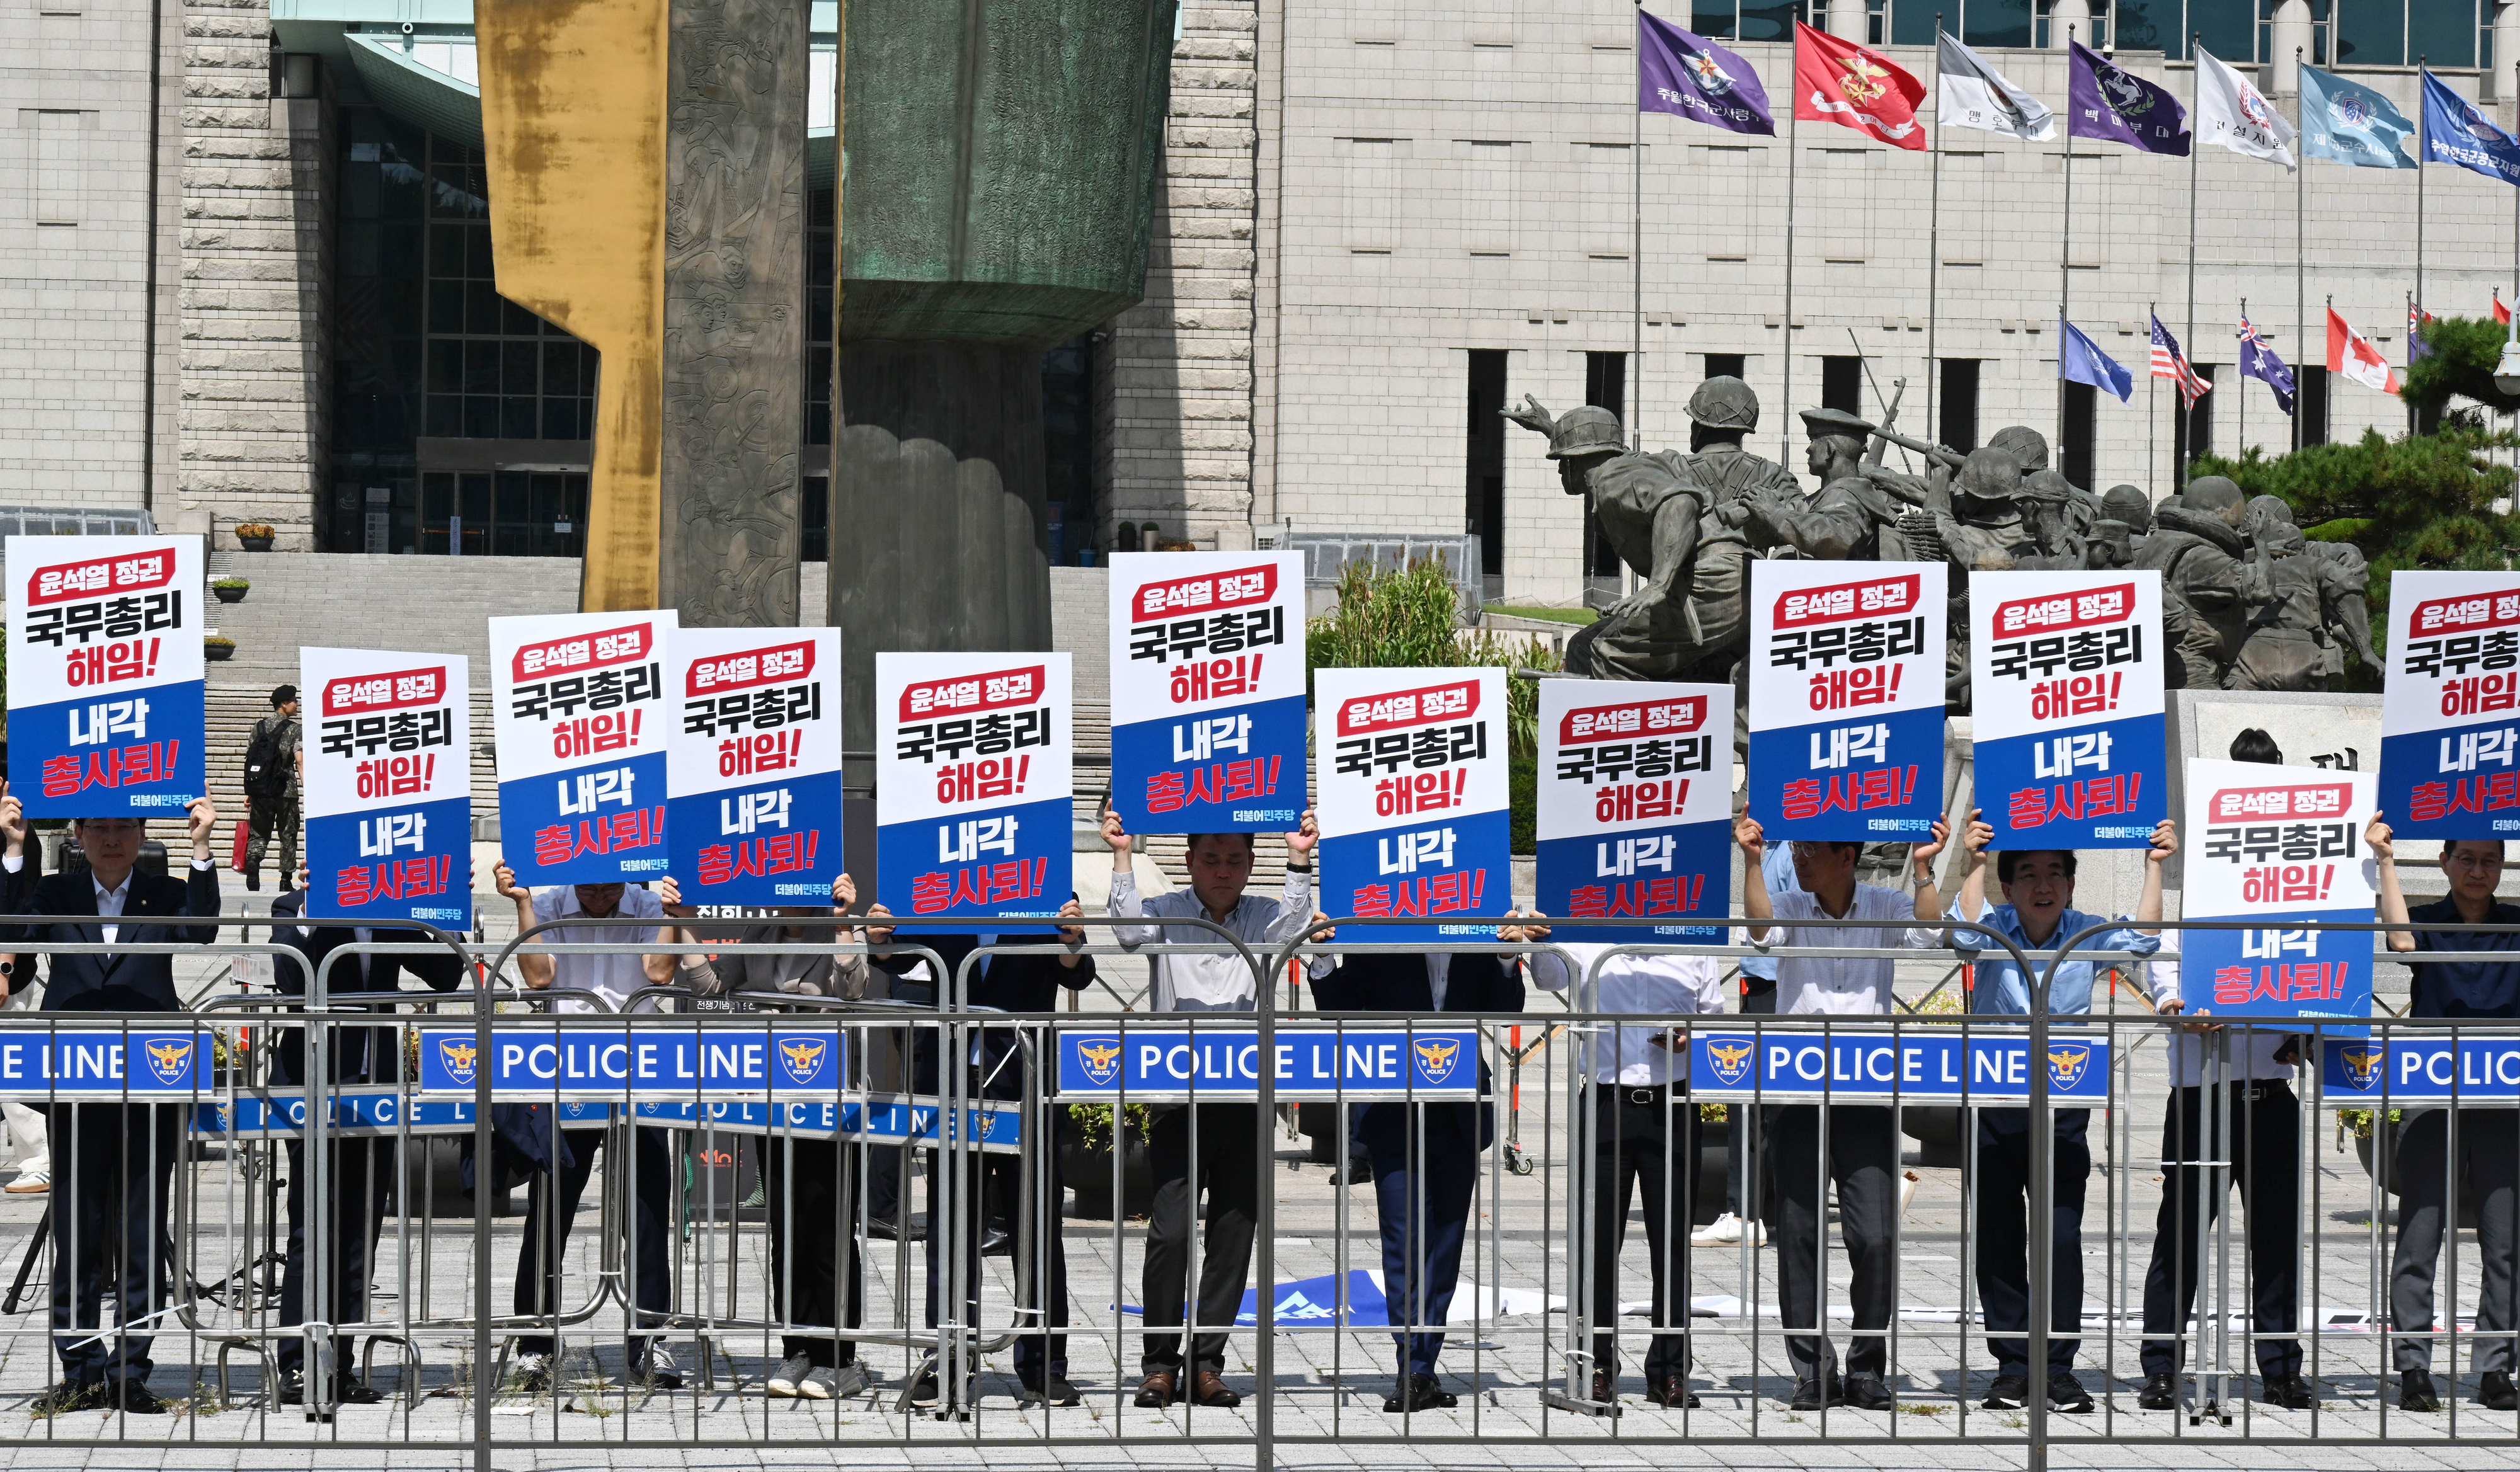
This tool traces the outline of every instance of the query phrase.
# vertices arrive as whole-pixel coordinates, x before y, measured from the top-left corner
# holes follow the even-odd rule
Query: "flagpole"
[[[1791,339],[1794,293],[1796,172],[1798,165],[1799,100],[1793,96],[1798,86],[1799,37],[1797,33],[1793,50],[1794,80],[1789,82],[1789,97],[1796,101],[1788,130],[1788,201],[1783,317],[1780,326],[1782,365],[1782,404],[1778,419],[1780,433],[1780,464],[1791,465],[1790,441],[1792,362]]]
[[[2418,196],[2415,225],[2414,293],[2408,323],[2408,361],[2411,365],[2413,351],[2412,336],[2423,299],[2425,204],[2425,162],[2429,148],[2428,129],[2428,113],[2419,111],[2420,145],[2417,156]],[[2423,102],[2422,83],[2429,73],[2425,69],[2425,58],[2419,56],[2418,103]]]
[[[2061,467],[2065,459],[2066,397],[2064,372],[2063,324],[2070,318],[2070,264],[2072,157],[2071,108],[2069,103],[2063,166],[2062,226],[2060,245],[2059,368],[2054,394],[2056,464]],[[2074,40],[2075,26],[2068,24],[2069,53]]]
[[[1632,349],[1626,406],[1632,450],[1642,453],[1642,410],[1644,394],[1642,337],[1642,0],[1637,0],[1636,7],[1640,18],[1635,27],[1633,58],[1636,91],[1632,145]],[[1635,590],[1635,569],[1625,558],[1621,559],[1622,597],[1632,596]]]
[[[2240,343],[2238,356],[2240,360],[2234,381],[2236,407],[2235,412],[2235,457],[2244,459],[2248,446],[2245,429],[2245,382],[2248,377],[2246,359],[2250,344],[2243,338]],[[2246,321],[2246,297],[2240,299],[2241,320]]]
[[[2147,462],[2146,484],[2147,498],[2156,501],[2162,499],[2152,494],[2157,487],[2156,477],[2158,472],[2157,446],[2158,416],[2157,411],[2157,377],[2147,376]],[[2157,302],[2147,302],[2148,320],[2157,322]]]
[[[2296,46],[2296,121],[2300,152],[2296,161],[2296,291],[2295,396],[2292,414],[2292,450],[2299,451],[2304,443],[2301,410],[2301,374],[2306,371],[2306,211],[2307,141],[2306,93],[2299,81],[2304,49]],[[2515,192],[2515,199],[2520,201],[2520,192]]]
[[[2187,252],[2187,299],[2183,346],[2190,349],[2196,344],[2195,320],[2196,245],[2199,149],[2195,122],[2201,107],[2201,68],[2194,56],[2201,43],[2201,31],[2193,31],[2190,36],[2191,105],[2187,118],[2190,146],[2190,202]],[[2183,486],[2186,464],[2193,464],[2197,450],[2193,406],[2203,395],[2189,396],[2182,382],[2182,397],[2186,456],[2174,478],[2174,484]],[[2189,372],[2193,374],[2191,358]]]
[[[1939,192],[1942,153],[1940,143],[1943,132],[1939,116],[1929,144],[1932,155],[1929,228],[1928,343],[1926,382],[1927,404],[1923,438],[1939,443],[1939,422],[1936,414],[1939,380],[1938,338]],[[1936,12],[1937,48],[1936,100],[1939,109],[1942,83],[1939,65],[1943,13]],[[2520,225],[2515,225],[2515,269],[2520,269]],[[2515,297],[2520,299],[2520,287],[2515,287]],[[2515,191],[2515,201],[2520,201],[2520,191]]]

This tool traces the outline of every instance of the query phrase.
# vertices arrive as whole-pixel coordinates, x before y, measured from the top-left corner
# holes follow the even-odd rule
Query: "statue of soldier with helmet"
[[[1618,680],[1730,680],[1746,643],[1749,546],[1741,530],[1751,501],[1775,495],[1801,501],[1800,487],[1784,468],[1742,448],[1760,417],[1757,396],[1744,381],[1729,376],[1707,379],[1692,395],[1687,409],[1691,422],[1690,452],[1630,452],[1615,414],[1588,405],[1554,417],[1530,395],[1504,418],[1547,435],[1566,495],[1587,497],[1608,543],[1641,580],[1633,593],[1619,600],[1568,643],[1568,672]]]

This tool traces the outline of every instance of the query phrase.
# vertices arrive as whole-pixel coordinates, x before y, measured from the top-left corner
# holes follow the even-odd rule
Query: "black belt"
[[[2261,1102],[2273,1096],[2278,1090],[2286,1097],[2292,1096],[2289,1083],[2277,1080],[2257,1080],[2253,1081],[2229,1081],[2225,1087],[2236,1101],[2247,1103]],[[2182,1093],[2201,1093],[2204,1086],[2182,1086]]]
[[[1642,1106],[1656,1106],[1668,1101],[1675,1104],[1686,1104],[1688,1100],[1686,1083],[1663,1086],[1613,1086],[1620,1100],[1625,1103]]]

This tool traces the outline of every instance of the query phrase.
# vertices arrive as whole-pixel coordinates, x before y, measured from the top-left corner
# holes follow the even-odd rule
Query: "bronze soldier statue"
[[[2144,538],[2136,565],[2160,572],[2165,609],[2165,636],[2172,657],[2165,662],[2165,682],[2170,688],[2220,689],[2245,639],[2248,605],[2242,601],[2240,567],[2248,552],[2240,529],[2246,510],[2240,488],[2224,476],[2205,476],[2154,509],[2154,530]],[[2182,631],[2174,639],[2167,626],[2175,621]]]
[[[2349,648],[2371,669],[2379,666],[2370,643],[2364,594],[2367,565],[2361,551],[2350,544],[2310,543],[2295,523],[2289,503],[2266,494],[2248,501],[2244,525],[2257,557],[2242,567],[2241,588],[2249,608],[2246,636],[2224,684],[2230,690],[2302,691],[2318,689],[2344,670],[2343,652]]]
[[[1864,453],[1874,426],[1840,410],[1822,408],[1800,413],[1810,435],[1806,467],[1821,488],[1810,497],[1757,496],[1745,502],[1743,530],[1750,546],[1764,552],[1782,546],[1791,546],[1805,558],[1825,560],[1905,560],[1884,550],[1882,529],[1895,524],[1899,506],[1868,478]]]

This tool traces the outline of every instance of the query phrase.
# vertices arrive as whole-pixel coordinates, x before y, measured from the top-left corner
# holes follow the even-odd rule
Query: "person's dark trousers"
[[[2001,1333],[2026,1334],[2030,1321],[2030,1294],[2027,1253],[2032,1139],[2027,1109],[1984,1108],[1977,1110],[1975,1222],[1977,1237],[1976,1280],[1999,1375],[2028,1377],[2028,1340],[1993,1337]],[[2052,1151],[2051,1310],[2047,1360],[2050,1374],[2070,1372],[2078,1351],[2085,1290],[2081,1239],[2091,1158],[2087,1136],[2090,1110],[2055,1110]]]
[[[1182,1323],[1199,1194],[1203,1188],[1207,1202],[1196,1309],[1198,1326],[1188,1368],[1222,1372],[1227,1342],[1249,1278],[1259,1184],[1255,1105],[1204,1104],[1170,1109],[1153,1122],[1148,1142],[1153,1191],[1151,1221],[1144,1271],[1145,1333],[1141,1373],[1184,1370],[1179,1332],[1156,1332]],[[1197,1125],[1197,1161],[1192,1160],[1192,1122]]]
[[[2515,1328],[2520,1328],[2520,1289],[2515,1289],[2514,1213],[2520,1202],[2520,1111],[2464,1107],[2458,1109],[2455,1163],[2451,1158],[2450,1110],[2406,1111],[2396,1149],[2401,1184],[2399,1230],[2391,1276],[2392,1328],[2428,1333],[2436,1322],[2435,1272],[2457,1178],[2465,1175],[2476,1213],[2476,1251],[2458,1265],[2460,1285],[2479,1284],[2475,1334],[2460,1337],[2472,1350],[2474,1370],[2511,1372],[2515,1366]],[[2430,1369],[2434,1344],[2427,1338],[2397,1339],[2395,1368]]]
[[[1753,1153],[1752,1138],[1755,1128],[1764,1124],[1764,1115],[1737,1101],[1727,1110],[1728,1148],[1725,1212],[1746,1220],[1753,1214],[1748,1174]],[[1776,984],[1774,978],[1743,975],[1740,1011],[1744,1014],[1773,1014],[1776,1009]],[[1760,1140],[1763,1163],[1765,1140]]]
[[[287,1143],[287,1201],[290,1223],[279,1320],[284,1328],[305,1323],[307,1248],[310,1225],[330,1227],[329,1307],[317,1317],[335,1324],[364,1321],[374,1257],[396,1152],[392,1139],[337,1138],[331,1148],[325,1208],[315,1213],[321,1223],[309,1224],[304,1143],[293,1139]],[[286,1373],[301,1368],[306,1344],[302,1333],[280,1339],[273,1350],[278,1368]],[[347,1335],[337,1335],[333,1347],[336,1375],[355,1375],[353,1340]]]
[[[48,1112],[53,1153],[51,1319],[66,1383],[145,1382],[152,1369],[150,1334],[122,1332],[105,1324],[99,1314],[109,1296],[114,1300],[113,1323],[146,1322],[162,1296],[159,1290],[177,1266],[164,1260],[172,1171],[178,1152],[178,1109],[168,1106],[80,1104],[52,1106]]]
[[[2205,1240],[2196,1228],[2200,1191],[2209,1229],[2236,1183],[2246,1210],[2247,1275],[2252,1289],[2252,1321],[2258,1333],[2285,1334],[2296,1330],[2301,1225],[2299,1215],[2300,1109],[2290,1086],[2276,1080],[2223,1087],[2221,1105],[2230,1111],[2231,1173],[2186,1163],[2211,1158],[2200,1150],[2200,1140],[2210,1140],[2212,1093],[2196,1087],[2173,1091],[2163,1136],[2162,1159],[2179,1163],[2167,1171],[2144,1290],[2143,1330],[2148,1335],[2176,1335],[2186,1323],[2196,1296]],[[2298,1375],[2304,1355],[2298,1339],[2257,1339],[2255,1355],[2263,1374]],[[2182,1368],[2182,1340],[2147,1337],[2140,1347],[2144,1374],[2176,1373]]]
[[[867,1190],[867,1212],[870,1222],[897,1222],[900,1215],[901,1194],[899,1188],[906,1149],[898,1146],[875,1145],[865,1151],[868,1185]]]
[[[851,1202],[843,1177],[841,1145],[832,1139],[769,1138],[762,1175],[773,1272],[772,1316],[789,1324],[853,1328],[862,1321],[863,1274]],[[782,1337],[782,1360],[802,1356],[818,1367],[836,1367],[854,1360],[854,1345],[835,1336],[790,1332]]]
[[[925,1323],[934,1328],[945,1289],[942,1279],[947,1255],[939,1246],[938,1233],[949,1214],[941,1203],[946,1169],[960,1168],[963,1179],[961,1253],[964,1259],[965,1303],[960,1322],[968,1328],[981,1324],[981,1239],[990,1222],[1004,1216],[1013,1230],[1030,1205],[1019,1201],[1022,1161],[1012,1154],[982,1154],[976,1161],[963,1156],[956,1167],[929,1166],[925,1277]],[[1036,1235],[1028,1244],[1015,1229],[1019,1307],[1042,1309],[1040,1316],[1018,1311],[1018,1323],[1063,1330],[1069,1321],[1061,1220],[1054,1208],[1031,1223]],[[1016,1339],[1013,1354],[1019,1382],[1039,1387],[1046,1372],[1065,1376],[1067,1362],[1065,1334],[1033,1332]],[[1047,1201],[1058,1203],[1064,1188],[1054,1148],[1050,1160]],[[1046,1271],[1049,1297],[1045,1305],[1030,1291],[1035,1275]]]
[[[278,884],[284,889],[295,883],[299,821],[299,805],[293,781],[287,796],[274,799],[249,798],[246,875],[258,883],[267,851],[276,836],[280,848]]]
[[[598,1153],[609,1131],[564,1131],[573,1164],[558,1172],[536,1172],[530,1179],[527,1210],[518,1267],[513,1308],[518,1316],[564,1314],[593,1293],[593,1278],[581,1282],[573,1299],[563,1292],[562,1270],[569,1235]],[[665,1129],[634,1128],[635,1188],[628,1193],[629,1253],[636,1308],[641,1311],[634,1328],[646,1326],[649,1315],[663,1316],[671,1311],[670,1260],[675,1243],[674,1203],[681,1184],[680,1164]],[[552,1354],[556,1340],[549,1334],[526,1333],[514,1340],[518,1354]],[[645,1354],[651,1336],[634,1333],[627,1344],[634,1363]],[[556,1193],[558,1230],[553,1231]]]
[[[1069,1301],[1061,1208],[1065,1187],[1055,1137],[1067,1129],[1064,1109],[1055,1109],[1054,1142],[1039,1170],[1044,1178],[1037,1200],[1018,1200],[1021,1171],[1017,1156],[990,1156],[990,1180],[1012,1208],[1007,1213],[1015,1240],[1018,1308],[1038,1310],[1038,1317],[1018,1314],[1019,1324],[1039,1323],[1050,1332],[1024,1333],[1013,1345],[1013,1360],[1019,1383],[1039,1388],[1050,1374],[1064,1378],[1068,1369],[1066,1328],[1069,1322]]]
[[[1848,1373],[1884,1375],[1894,1283],[1892,1239],[1897,1201],[1896,1142],[1888,1107],[1837,1105],[1827,1107],[1827,1157],[1822,1157],[1822,1105],[1781,1105],[1769,1108],[1770,1177],[1773,1192],[1768,1230],[1778,1249],[1778,1308],[1784,1326],[1820,1328],[1824,1311],[1822,1254],[1826,1180],[1835,1182],[1841,1233],[1851,1271],[1850,1299],[1856,1332],[1845,1360]],[[1818,1379],[1835,1367],[1835,1348],[1824,1334],[1787,1333],[1788,1360],[1798,1379]]]
[[[1621,1262],[1631,1199],[1640,1192],[1652,1284],[1653,1323],[1675,1329],[1688,1320],[1688,1256],[1700,1131],[1695,1104],[1671,1089],[1596,1085],[1591,1317],[1595,1326],[1592,1347],[1596,1370],[1617,1374]],[[1649,1387],[1688,1370],[1688,1341],[1679,1332],[1656,1332],[1652,1338],[1643,1364]],[[1735,1119],[1748,1111],[1735,1105]]]
[[[1366,1143],[1372,1162],[1388,1318],[1395,1324],[1445,1325],[1458,1282],[1468,1215],[1478,1174],[1474,1146],[1455,1131],[1431,1125],[1423,1130],[1376,1129],[1366,1133]],[[1440,1332],[1394,1333],[1400,1374],[1432,1374],[1446,1336]],[[1375,1111],[1396,1111],[1420,1106],[1388,1103],[1372,1106]]]

